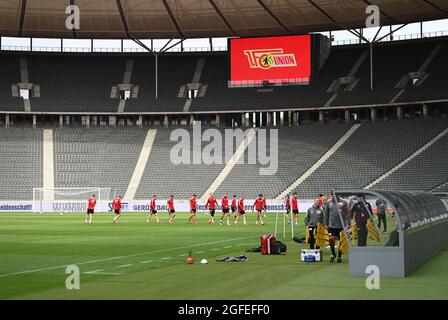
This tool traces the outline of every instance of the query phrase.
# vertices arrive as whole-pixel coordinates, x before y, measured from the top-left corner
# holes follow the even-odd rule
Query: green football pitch
[[[341,264],[329,263],[329,249],[324,250],[324,263],[304,263],[299,261],[299,253],[303,246],[289,240],[290,234],[288,229],[287,254],[279,256],[263,256],[259,253],[245,253],[247,249],[258,246],[262,235],[274,231],[275,214],[269,215],[266,226],[256,226],[254,214],[248,214],[249,225],[208,225],[206,214],[198,213],[198,225],[187,225],[186,214],[178,214],[174,225],[169,225],[165,214],[161,214],[163,224],[145,224],[145,214],[125,213],[118,224],[111,223],[112,214],[96,214],[92,225],[83,225],[83,214],[37,214],[1,213],[0,218],[0,299],[214,299],[223,300],[248,299],[448,299],[448,249],[443,251],[406,278],[381,278],[379,290],[368,290],[365,286],[365,278],[349,277],[347,256]],[[66,290],[66,265],[77,265],[80,271],[80,290]],[[238,256],[244,253],[248,258],[247,262],[217,263],[216,259],[228,256]],[[188,266],[184,261],[190,249],[196,263]],[[295,229],[298,237],[304,236],[303,221],[302,226]],[[207,258],[209,262],[206,266],[199,263],[202,258]]]

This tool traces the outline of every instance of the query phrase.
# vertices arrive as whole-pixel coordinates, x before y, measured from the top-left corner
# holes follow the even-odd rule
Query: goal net
[[[109,202],[113,199],[114,195],[111,188],[91,187],[93,188],[69,187],[63,187],[59,188],[33,188],[33,212],[87,212],[87,201],[90,196],[94,194],[97,198],[97,202],[95,210],[97,212],[105,212],[109,211]]]

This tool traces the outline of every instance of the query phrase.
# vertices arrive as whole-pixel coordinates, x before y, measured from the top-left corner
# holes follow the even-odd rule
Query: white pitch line
[[[102,269],[99,269],[95,270],[85,272],[82,273],[86,274],[93,274],[97,272],[101,272],[105,270]]]
[[[224,249],[233,247],[231,246],[227,246],[223,247]]]
[[[181,254],[177,256],[183,257],[184,256],[188,256],[188,254]]]
[[[161,258],[161,260],[165,260],[172,259],[172,257],[163,257],[165,258]]]
[[[105,272],[98,272],[93,274],[100,275],[123,275],[126,273],[121,273]]]
[[[81,262],[43,268],[30,270],[21,271],[7,274],[0,274],[0,278],[12,276],[17,275],[32,273],[57,269],[65,268],[69,265],[81,265],[90,264],[98,262],[102,262],[120,259],[146,255],[150,253],[152,254],[165,252],[198,247],[206,245],[210,245],[225,242],[234,241],[252,238],[259,237],[258,234],[257,236],[253,236],[238,238],[222,240],[200,244],[179,247],[160,250],[155,251],[151,252],[138,253],[124,256],[120,256],[101,259]]]
[[[195,253],[198,253],[196,254],[207,252],[205,251],[199,251]]]
[[[117,268],[123,268],[128,267],[134,265],[132,264],[127,264],[123,265],[117,266]]]
[[[139,262],[142,264],[151,263],[155,261],[153,260],[149,260],[147,261],[143,261]]]
[[[215,251],[220,250],[218,248],[215,248],[211,249],[211,251]]]

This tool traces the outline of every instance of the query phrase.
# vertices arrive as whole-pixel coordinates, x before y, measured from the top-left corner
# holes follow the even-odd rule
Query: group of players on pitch
[[[340,217],[339,210],[348,224],[353,219],[357,226],[357,230],[358,246],[365,246],[367,242],[367,222],[369,219],[369,213],[373,212],[371,206],[362,195],[349,199],[349,203],[340,197],[336,197],[333,193],[329,196],[320,194],[314,201],[313,205],[307,210],[304,221],[307,229],[307,237],[311,249],[320,249],[316,244],[316,234],[319,224],[323,225],[328,232],[330,249],[332,254],[329,261],[333,262],[337,256],[337,262],[341,262],[342,251],[339,245],[337,254],[335,248],[336,240],[340,241],[340,234],[344,229],[343,222]],[[238,224],[239,220],[242,216],[244,225],[248,224],[247,223],[245,212],[244,197],[237,198],[235,194],[230,202],[226,192],[221,200],[221,207],[222,213],[219,222],[221,226],[225,217],[227,221],[227,225],[230,225],[230,218],[234,217],[234,224]],[[288,217],[289,224],[292,223],[290,214],[292,213],[296,226],[298,226],[298,217],[299,213],[298,198],[298,194],[294,192],[292,200],[288,194],[285,199],[285,213]],[[265,225],[265,222],[261,219],[266,217],[267,205],[267,199],[260,193],[253,203],[252,212],[257,211],[257,216],[256,225]],[[210,218],[208,224],[215,224],[214,220],[215,212],[219,206],[217,198],[211,193],[205,204],[205,209],[209,210]],[[190,215],[188,218],[188,224],[196,224],[196,216],[198,209],[198,200],[194,193],[189,200]],[[157,196],[155,193],[151,198],[149,207],[150,211],[146,221],[149,224],[153,216],[156,216],[157,223],[161,223],[156,207]],[[93,195],[88,198],[88,205],[87,214],[85,220],[85,224],[91,224],[96,204],[96,197]],[[122,203],[122,196],[117,196],[112,203],[112,208],[115,214],[113,219],[113,223],[117,223],[121,215]],[[173,220],[176,215],[174,204],[174,196],[171,194],[167,201],[167,209],[169,217],[169,224],[173,224]],[[384,215],[384,229],[385,227],[385,213]],[[377,203],[379,209],[382,205]]]
[[[234,218],[233,224],[237,224],[242,216],[244,226],[247,225],[245,210],[244,197],[237,198],[235,194],[230,201],[226,192],[221,200],[221,207],[222,213],[219,222],[221,226],[225,217],[228,225],[230,225],[230,219]],[[260,193],[253,203],[252,212],[257,211],[257,216],[256,225],[266,225],[262,218],[266,218],[267,204],[266,198]],[[295,225],[298,225],[298,196],[295,192],[291,201],[289,194],[285,200],[286,214],[289,216],[291,209],[295,219]],[[210,215],[209,224],[215,224],[214,216],[219,204],[217,199],[212,192],[205,204],[205,208],[209,210]],[[196,216],[198,209],[198,202],[197,197],[194,193],[189,200],[189,205],[190,215],[188,219],[188,224],[196,224]],[[145,222],[150,223],[153,216],[155,216],[157,223],[161,223],[156,207],[157,196],[155,193],[150,200],[149,210],[150,212]],[[96,199],[95,195],[91,195],[88,200],[87,215],[86,213],[85,224],[91,224],[96,204]],[[112,203],[112,208],[115,214],[112,222],[117,223],[121,215],[122,203],[122,196],[117,196]],[[169,217],[169,224],[173,224],[173,220],[176,216],[176,212],[174,206],[174,196],[171,194],[167,201],[167,209]],[[288,223],[291,223],[290,218]]]

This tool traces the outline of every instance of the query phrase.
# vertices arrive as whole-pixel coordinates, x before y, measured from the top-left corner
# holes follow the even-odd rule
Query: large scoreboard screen
[[[229,86],[235,86],[256,85],[264,83],[276,84],[299,83],[309,83],[311,76],[311,35],[298,35],[296,36],[262,37],[250,38],[237,38],[229,39],[230,63],[230,77]]]

